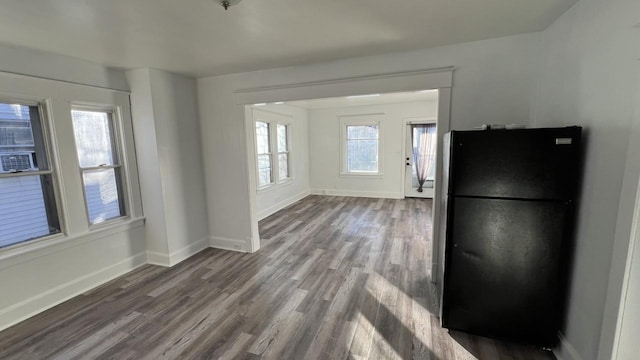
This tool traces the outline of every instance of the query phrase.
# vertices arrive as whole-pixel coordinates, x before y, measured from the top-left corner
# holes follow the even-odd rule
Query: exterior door
[[[405,128],[405,155],[404,159],[405,169],[405,197],[424,198],[433,198],[434,195],[437,140],[437,133],[436,125],[434,120],[425,120],[408,123]],[[425,180],[420,190],[419,172]]]

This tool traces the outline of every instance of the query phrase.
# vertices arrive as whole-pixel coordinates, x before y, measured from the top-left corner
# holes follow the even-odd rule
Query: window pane
[[[378,139],[378,125],[359,125],[357,126],[347,126],[347,140],[356,139]]]
[[[111,114],[107,112],[72,110],[73,125],[79,161],[81,167],[93,167],[103,165],[116,165],[115,160],[114,144],[111,123]]]
[[[53,183],[51,175],[19,176],[8,178],[0,178],[0,247],[6,246],[36,238],[60,232],[60,228],[53,193]]]
[[[278,152],[287,152],[288,150],[288,143],[287,132],[288,128],[286,125],[278,124],[277,127],[278,148]]]
[[[347,140],[347,172],[378,172],[378,140]]]
[[[30,106],[18,104],[14,104],[0,103],[0,172],[17,172],[47,170],[49,169],[45,148],[44,140],[37,106]]]
[[[289,178],[288,159],[288,155],[289,154],[286,153],[282,154],[278,154],[278,164],[279,178],[280,180]]]
[[[270,153],[269,142],[269,124],[264,122],[259,122],[259,120],[256,124],[256,148],[257,154],[265,154]]]
[[[123,206],[120,200],[121,198],[119,182],[120,176],[118,169],[100,169],[102,170],[86,171],[83,174],[84,186],[86,199],[90,222],[94,224],[125,215]]]
[[[271,175],[271,155],[268,154],[264,155],[257,155],[258,165],[258,186],[264,186],[269,184],[272,182]]]

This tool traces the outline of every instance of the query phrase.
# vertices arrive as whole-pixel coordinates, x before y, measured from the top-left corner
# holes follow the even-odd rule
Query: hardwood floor
[[[395,200],[310,196],[259,223],[263,249],[255,254],[243,254],[209,248],[171,269],[147,265],[47,311],[0,333],[0,359],[316,359],[509,359],[554,359],[551,354],[534,348],[503,343],[462,333],[449,333],[440,327],[435,308],[435,292],[429,275],[431,212],[431,201],[419,199]]]

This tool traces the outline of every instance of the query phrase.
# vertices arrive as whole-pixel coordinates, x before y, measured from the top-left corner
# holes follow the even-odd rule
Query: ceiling
[[[247,71],[438,46],[543,30],[577,0],[311,0],[245,0],[226,11],[214,0],[3,0],[0,15],[0,43],[20,46],[62,54],[95,62],[103,65],[127,69],[149,67],[197,76],[216,75]]]
[[[341,108],[343,107],[371,105],[390,104],[423,101],[437,101],[438,97],[438,90],[423,90],[425,91],[404,92],[398,93],[376,94],[370,94],[362,96],[355,96],[327,98],[286,102],[286,104],[302,108],[309,109]]]

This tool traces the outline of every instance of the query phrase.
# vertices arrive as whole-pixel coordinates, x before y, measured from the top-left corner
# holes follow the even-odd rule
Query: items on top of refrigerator
[[[523,124],[517,124],[513,123],[515,124],[484,124],[476,127],[473,129],[480,130],[495,130],[508,129],[506,130],[515,129],[524,129],[526,126]]]

